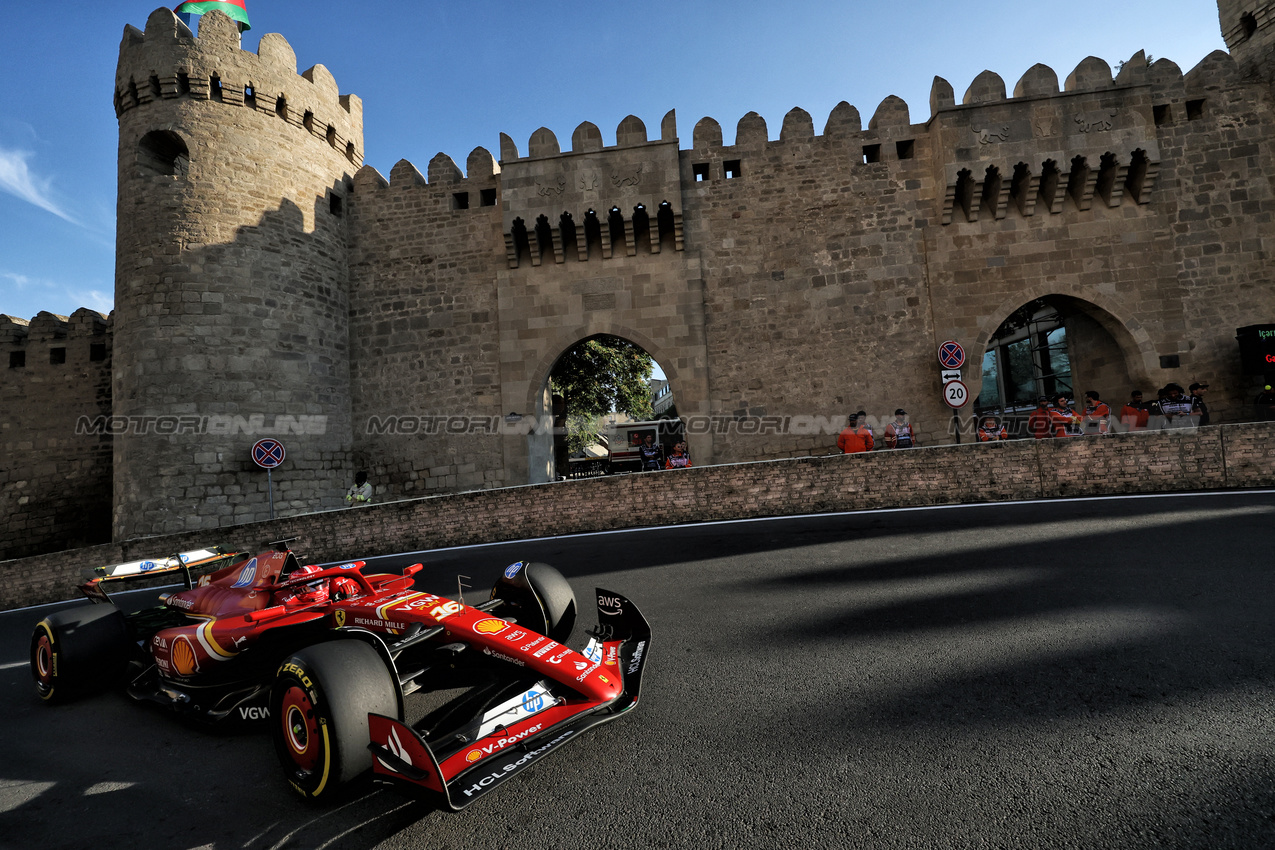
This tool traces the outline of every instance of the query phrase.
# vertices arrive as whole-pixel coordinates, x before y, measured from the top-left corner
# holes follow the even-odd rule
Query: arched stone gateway
[[[677,416],[671,393],[675,381],[661,366],[658,359],[634,341],[612,334],[594,334],[572,343],[555,358],[545,377],[545,388],[536,396],[542,405],[547,397],[549,406],[538,418],[538,429],[528,435],[533,471],[539,472],[546,463],[546,481],[568,477],[572,466],[570,444],[574,439],[582,449],[584,434],[602,434],[618,421],[645,421]],[[608,410],[593,410],[586,428],[586,420],[571,417],[579,415],[581,406],[587,406],[596,390],[594,383],[635,378],[632,371],[640,367],[641,361],[629,361],[628,367],[617,363],[618,374],[607,372],[604,364],[617,356],[626,361],[629,353],[649,357],[650,369],[638,389],[647,409],[622,409],[621,399],[617,398],[617,406]],[[664,411],[656,410],[656,386],[660,389]],[[586,364],[596,364],[600,371],[591,375]],[[602,349],[591,349],[588,343],[602,343]],[[551,416],[553,427],[552,435],[547,431]],[[615,388],[614,384],[599,393],[604,394]]]
[[[1019,305],[985,338],[970,366],[974,413],[1005,413],[1030,409],[1038,396],[1064,392],[1079,403],[1085,392],[1093,390],[1109,401],[1125,397],[1131,388],[1153,392],[1137,338],[1141,329],[1131,331],[1106,309],[1084,299],[1051,293]]]
[[[703,393],[702,371],[686,365],[687,357],[679,355],[676,347],[657,340],[633,328],[610,323],[599,323],[563,331],[557,335],[557,344],[550,343],[552,353],[542,357],[531,374],[524,408],[533,412],[536,421],[542,424],[552,419],[555,413],[551,394],[550,377],[556,364],[565,353],[579,343],[596,338],[613,338],[629,342],[646,352],[660,367],[676,395],[679,414],[703,417],[707,407]],[[529,474],[532,484],[562,476],[561,470],[556,469],[553,454],[553,435],[542,426],[526,434]],[[712,462],[711,433],[700,433],[688,438],[692,455],[702,463]]]

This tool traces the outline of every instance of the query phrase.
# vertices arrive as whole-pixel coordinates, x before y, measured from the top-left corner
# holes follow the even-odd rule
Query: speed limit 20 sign
[[[969,392],[967,387],[962,380],[954,380],[946,383],[943,388],[943,395],[944,401],[951,409],[958,409],[966,405],[969,399]]]

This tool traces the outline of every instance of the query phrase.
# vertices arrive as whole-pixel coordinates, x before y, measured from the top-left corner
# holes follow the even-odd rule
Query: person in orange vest
[[[1099,393],[1091,390],[1085,393],[1086,404],[1083,423],[1085,435],[1104,435],[1108,433],[1111,413],[1109,406],[1100,400]]]
[[[677,442],[674,447],[672,453],[667,459],[665,465],[665,469],[688,468],[692,466],[691,460],[687,452],[687,446],[685,442]]]
[[[983,442],[1006,440],[1009,439],[1007,428],[999,423],[995,416],[988,415],[983,418],[977,433],[978,441]]]
[[[837,443],[838,447],[844,454],[869,452],[874,449],[875,440],[871,430],[864,425],[859,425],[861,421],[866,420],[866,414],[863,410],[848,416],[848,426],[839,435]]]
[[[1067,395],[1063,393],[1057,393],[1054,398],[1053,406],[1049,408],[1048,413],[1054,437],[1068,437],[1083,436],[1083,431],[1080,426],[1082,417],[1071,408]]]
[[[907,420],[906,411],[900,408],[895,410],[895,419],[886,425],[884,432],[884,440],[887,449],[902,449],[920,445],[916,438],[913,427]]]
[[[1041,395],[1038,399],[1036,408],[1030,414],[1027,421],[1027,428],[1030,435],[1037,439],[1049,438],[1053,436],[1052,426],[1047,397]]]
[[[1143,401],[1143,392],[1134,389],[1131,393],[1130,401],[1123,406],[1120,413],[1120,422],[1126,431],[1142,431],[1147,429],[1149,418],[1149,412]]]

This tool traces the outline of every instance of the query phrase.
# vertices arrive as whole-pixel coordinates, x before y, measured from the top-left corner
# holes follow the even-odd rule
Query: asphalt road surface
[[[459,815],[370,784],[358,784],[335,807],[311,807],[290,796],[265,733],[208,734],[112,692],[61,707],[42,706],[33,692],[26,661],[30,631],[45,609],[0,613],[0,847],[234,848],[781,847],[1273,847],[1275,837],[1275,492],[1039,503],[883,512],[646,530],[424,553],[420,588],[452,594],[460,572],[483,598],[500,567],[519,558],[548,561],[562,569],[585,604],[596,585],[622,592],[640,606],[654,628],[640,706],[515,778]]]

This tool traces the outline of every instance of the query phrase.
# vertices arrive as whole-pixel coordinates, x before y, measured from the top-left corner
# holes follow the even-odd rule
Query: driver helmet
[[[293,601],[308,604],[320,601],[327,597],[328,589],[328,580],[323,578],[308,584],[293,585],[285,590],[284,601],[288,602]],[[320,572],[322,568],[316,565],[305,565],[297,568],[289,577],[289,581],[295,581],[309,575]]]

